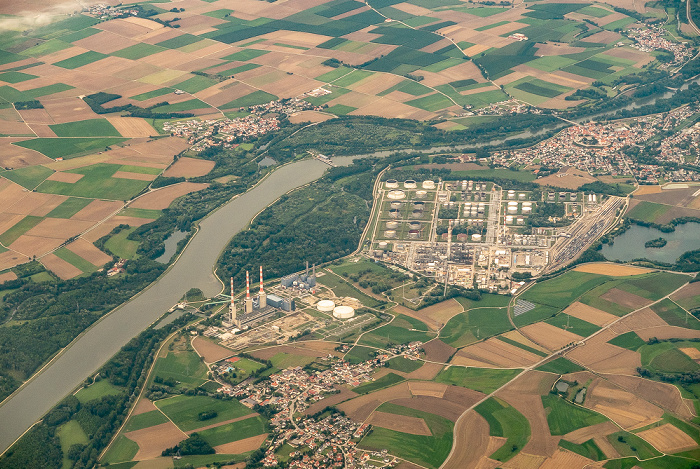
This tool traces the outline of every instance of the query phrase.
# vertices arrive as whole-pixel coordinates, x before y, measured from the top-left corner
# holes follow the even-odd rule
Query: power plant
[[[234,300],[235,295],[232,277],[230,286],[231,292],[229,310],[223,322],[224,327],[243,329],[242,328],[249,327],[268,318],[281,310],[287,312],[295,311],[295,304],[293,299],[281,298],[273,294],[268,295],[264,290],[263,275],[262,266],[260,266],[260,282],[259,293],[257,297],[252,297],[250,291],[250,276],[248,271],[246,271],[246,292],[243,311],[241,314],[237,314]],[[315,277],[313,283],[315,286]]]
[[[307,260],[305,272],[302,274],[292,274],[282,278],[280,281],[280,285],[285,288],[297,288],[301,290],[308,290],[313,291],[316,286],[316,277],[315,264],[313,264],[311,276],[309,273],[309,264]]]

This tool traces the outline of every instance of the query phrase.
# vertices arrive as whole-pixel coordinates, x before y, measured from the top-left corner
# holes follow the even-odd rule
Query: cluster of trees
[[[175,446],[162,451],[162,456],[173,456],[178,454],[183,455],[199,455],[214,454],[215,452],[214,448],[208,443],[197,433],[193,433],[186,439]]]
[[[547,227],[562,226],[570,223],[569,222],[561,219],[565,216],[565,205],[560,203],[538,203],[531,216],[527,220],[528,224],[533,227]],[[550,218],[557,219],[556,221],[550,220]]]
[[[43,104],[37,100],[31,100],[27,101],[19,101],[13,103],[16,110],[42,109],[44,108]]]
[[[119,112],[127,112],[127,115],[133,117],[162,119],[191,117],[195,115],[191,113],[164,113],[154,112],[155,108],[169,104],[168,101],[157,103],[147,108],[143,108],[130,104],[105,108],[104,104],[117,99],[121,98],[121,95],[103,92],[99,92],[84,97],[83,100],[95,113],[100,114]]]

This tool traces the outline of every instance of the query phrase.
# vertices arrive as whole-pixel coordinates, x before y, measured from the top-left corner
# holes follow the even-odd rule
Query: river
[[[244,228],[257,213],[291,190],[316,180],[328,169],[328,165],[316,160],[304,160],[280,167],[253,189],[235,198],[211,214],[200,223],[200,229],[172,266],[150,287],[103,318],[75,341],[36,376],[0,407],[0,453],[4,452],[9,446],[48,411],[108,360],[124,345],[164,314],[169,308],[179,301],[187,290],[193,287],[199,288],[208,296],[214,296],[221,291],[222,285],[213,274],[213,268],[222,251],[233,236]],[[354,157],[333,158],[336,164],[348,165]]]

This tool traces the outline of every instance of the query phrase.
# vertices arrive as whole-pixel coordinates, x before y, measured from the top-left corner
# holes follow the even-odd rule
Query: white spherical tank
[[[355,313],[354,307],[346,306],[338,306],[333,309],[333,316],[338,319],[348,319],[353,317]]]
[[[392,190],[387,194],[387,198],[394,200],[404,199],[406,196],[405,192],[401,190]]]
[[[432,180],[427,180],[422,182],[422,188],[425,189],[435,189],[436,186],[434,181]]]
[[[389,188],[394,189],[399,187],[398,181],[394,179],[390,179],[385,182],[386,187]]]
[[[331,300],[320,300],[316,305],[317,309],[321,312],[329,312],[334,311],[335,305],[335,303]]]

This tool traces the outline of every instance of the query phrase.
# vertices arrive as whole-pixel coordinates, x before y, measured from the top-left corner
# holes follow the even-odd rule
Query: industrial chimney
[[[250,295],[250,286],[249,273],[250,272],[246,271],[246,290],[245,309],[245,313],[248,314],[252,313],[253,309],[253,301]]]
[[[267,305],[267,301],[266,294],[264,291],[263,286],[263,273],[262,266],[260,266],[260,281],[259,302],[259,307],[264,309]]]

